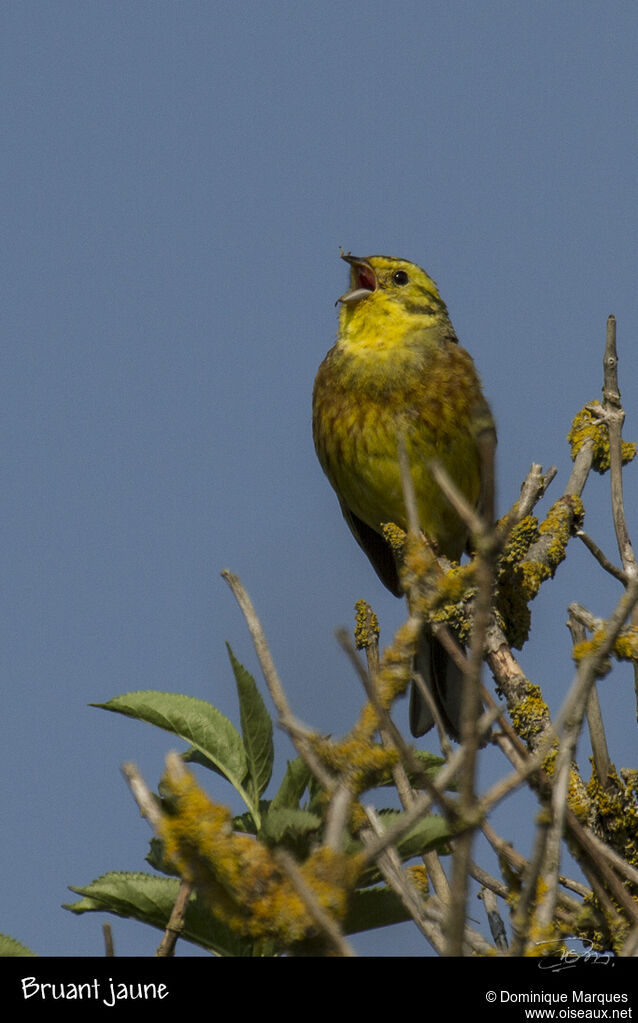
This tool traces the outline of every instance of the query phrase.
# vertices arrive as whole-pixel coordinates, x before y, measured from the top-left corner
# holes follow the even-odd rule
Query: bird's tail
[[[459,741],[461,729],[461,710],[464,678],[463,671],[426,626],[422,633],[414,665],[415,672],[421,676],[432,698],[446,732],[454,741]],[[434,713],[415,682],[413,680],[410,695],[409,721],[412,735],[418,737],[430,730],[435,723]]]

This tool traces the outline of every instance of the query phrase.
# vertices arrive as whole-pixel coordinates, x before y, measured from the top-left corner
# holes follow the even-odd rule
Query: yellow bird
[[[345,520],[385,586],[398,597],[403,592],[393,552],[381,533],[384,524],[391,523],[408,530],[398,452],[398,436],[403,435],[415,492],[420,528],[438,552],[451,560],[458,561],[468,540],[467,528],[432,477],[428,465],[436,458],[469,502],[478,508],[487,503],[492,480],[481,453],[483,442],[495,442],[495,426],[471,357],[459,344],[446,308],[432,279],[418,266],[405,260],[377,255],[364,258],[341,254],[350,266],[350,289],[340,298],[339,327],[336,342],[319,368],[313,391],[313,437],[319,461],[338,497]],[[431,634],[425,633],[417,663],[450,736],[459,739],[463,673]],[[410,725],[413,736],[422,735],[432,727],[435,718],[414,684],[410,704]]]

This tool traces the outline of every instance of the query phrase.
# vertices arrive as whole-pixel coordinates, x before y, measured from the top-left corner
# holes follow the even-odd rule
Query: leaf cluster
[[[226,817],[232,834],[244,843],[242,855],[265,857],[279,875],[276,856],[285,851],[302,868],[323,846],[326,827],[327,794],[300,757],[289,761],[276,790],[268,799],[265,794],[271,782],[275,760],[272,720],[254,678],[227,648],[238,694],[239,729],[211,703],[181,694],[151,691],[130,692],[94,706],[161,728],[189,744],[181,756],[182,762],[204,768],[228,782],[246,806],[244,812]],[[144,922],[162,931],[167,927],[181,884],[161,833],[153,838],[147,861],[157,874],[112,871],[85,886],[71,888],[81,899],[65,907],[75,913],[106,912]],[[285,954],[318,941],[317,928],[306,928],[302,943],[286,941],[286,935],[251,933],[251,915],[256,897],[244,894],[242,927],[231,926],[223,910],[229,896],[240,899],[239,883],[233,892],[226,875],[221,888],[192,887],[181,936],[216,955],[247,956]],[[354,881],[347,890],[343,930],[345,935],[404,921],[410,917],[395,893],[388,888],[374,864],[353,870]],[[443,818],[430,814],[411,827],[396,846],[404,862],[435,848],[445,849],[450,831]],[[155,798],[165,821],[180,814],[179,800],[164,779]],[[199,843],[197,857],[206,861],[207,876],[222,877],[224,865],[219,849]],[[355,866],[362,847],[355,825],[347,828],[342,855]],[[422,753],[422,769],[433,775],[440,763],[437,758]],[[400,821],[402,813],[391,808],[379,811],[386,824]],[[373,782],[379,790],[393,782],[386,769]]]

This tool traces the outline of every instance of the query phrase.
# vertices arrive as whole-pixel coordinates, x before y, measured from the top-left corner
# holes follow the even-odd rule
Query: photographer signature
[[[546,946],[544,950],[548,956],[539,960],[539,969],[548,970],[555,973],[570,969],[582,963],[592,963],[596,965],[614,965],[612,956],[608,953],[600,953],[593,949],[591,941],[586,938],[579,938],[585,948],[581,951],[566,948],[563,942],[557,939],[543,942],[537,942],[538,946]]]

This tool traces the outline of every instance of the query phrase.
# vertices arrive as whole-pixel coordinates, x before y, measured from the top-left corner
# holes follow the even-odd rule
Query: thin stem
[[[299,722],[292,713],[272,658],[261,623],[256,613],[249,596],[238,577],[226,569],[220,573],[229,585],[241,609],[249,629],[268,689],[279,714],[280,724],[289,734],[300,755],[320,783],[329,791],[333,787],[334,781],[312,749],[310,740],[314,733]]]
[[[156,953],[157,957],[173,957],[178,939],[183,932],[188,904],[193,890],[193,885],[186,881],[182,880],[178,894],[172,910],[170,918],[161,942]]]
[[[303,902],[314,922],[329,944],[340,957],[354,957],[356,954],[346,940],[332,917],[326,912],[305,880],[292,857],[284,850],[280,848],[275,851],[275,859],[286,874],[293,887]]]

